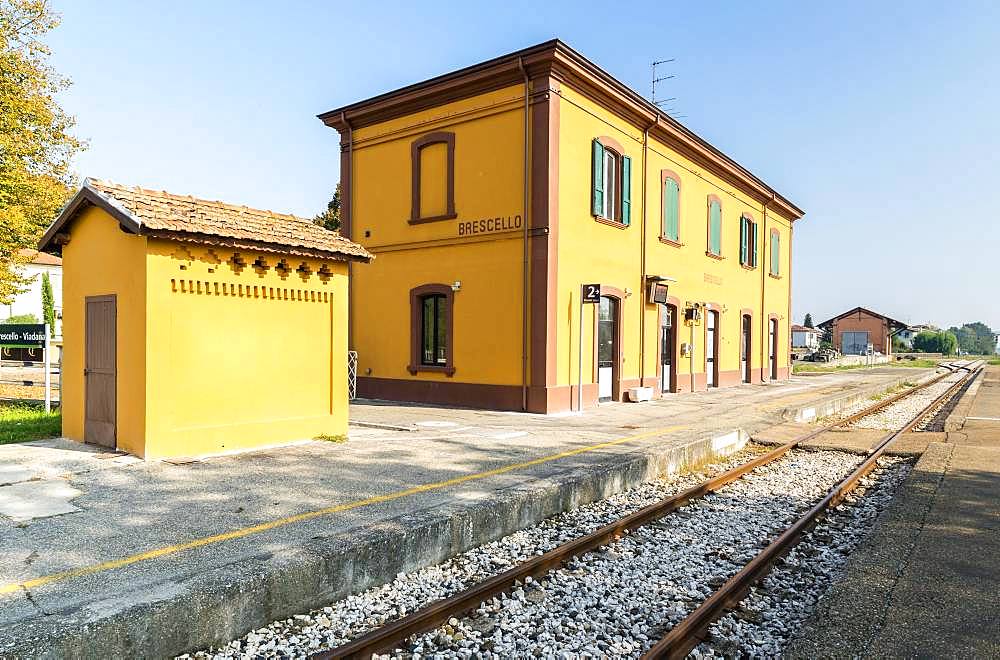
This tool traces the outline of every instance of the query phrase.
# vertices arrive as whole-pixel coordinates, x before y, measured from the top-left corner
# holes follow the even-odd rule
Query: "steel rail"
[[[882,400],[858,412],[833,422],[781,445],[750,461],[701,483],[646,507],[581,537],[566,543],[448,597],[434,602],[408,615],[379,627],[343,645],[310,655],[309,660],[369,659],[372,654],[384,652],[412,636],[432,629],[459,615],[476,608],[483,602],[508,590],[526,577],[538,578],[577,556],[584,554],[619,538],[629,530],[643,526],[678,509],[692,500],[705,496],[738,479],[758,467],[774,461],[801,444],[834,428],[845,425],[876,412],[951,375],[949,370],[907,390]]]
[[[965,375],[918,412],[900,429],[887,433],[870,452],[866,460],[833,488],[825,497],[759,553],[740,571],[728,580],[695,610],[673,628],[643,656],[643,660],[664,659],[678,660],[686,657],[705,637],[709,626],[744,598],[753,584],[768,574],[772,565],[797,544],[803,534],[817,523],[827,510],[840,504],[864,476],[875,468],[878,460],[895,440],[915,427],[920,421],[953,395],[984,368],[980,365],[974,369],[969,369]]]

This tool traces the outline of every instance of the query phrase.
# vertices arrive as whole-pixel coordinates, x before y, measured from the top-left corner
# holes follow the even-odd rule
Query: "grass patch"
[[[828,373],[865,368],[869,366],[865,364],[855,364],[831,366],[825,363],[798,363],[793,365],[793,374],[802,373]],[[873,365],[876,366],[886,366],[884,365]]]
[[[1000,357],[993,357],[995,358],[990,358],[986,361],[988,365],[1000,365]]]
[[[59,437],[61,433],[61,414],[57,412],[46,413],[41,405],[26,403],[0,403],[0,445],[4,444]]]
[[[348,438],[346,434],[331,435],[329,434],[321,434],[314,437],[314,440],[324,441],[329,442],[341,444],[347,442]]]
[[[901,367],[930,368],[936,367],[939,363],[939,360],[931,359],[923,359],[907,360],[898,360],[890,363],[886,366]]]

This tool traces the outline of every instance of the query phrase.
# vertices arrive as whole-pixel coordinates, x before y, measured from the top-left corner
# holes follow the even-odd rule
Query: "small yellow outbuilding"
[[[62,395],[63,436],[113,448],[147,458],[207,455],[347,433],[348,409],[348,263],[371,261],[368,251],[335,233],[298,217],[88,179],[41,239],[40,251],[62,254],[64,264]]]

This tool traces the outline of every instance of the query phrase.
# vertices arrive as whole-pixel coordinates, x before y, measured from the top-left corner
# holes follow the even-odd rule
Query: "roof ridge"
[[[311,219],[296,215],[277,212],[271,209],[266,209],[251,207],[245,204],[234,204],[219,200],[213,200],[188,194],[184,195],[163,190],[144,188],[138,185],[132,185],[88,177],[85,181],[95,183],[100,187],[136,192],[156,197],[165,197],[177,200],[182,200],[210,206],[248,212],[250,214],[262,214],[277,218],[294,220],[309,224],[313,224]]]

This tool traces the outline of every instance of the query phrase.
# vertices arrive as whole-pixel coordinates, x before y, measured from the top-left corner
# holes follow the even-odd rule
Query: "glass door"
[[[599,397],[601,401],[610,400],[613,396],[613,384],[615,365],[615,356],[617,352],[617,323],[618,315],[617,311],[618,301],[613,298],[602,296],[599,305],[598,334],[598,375]]]
[[[718,313],[710,310],[706,315],[706,343],[705,347],[706,363],[705,367],[706,371],[706,383],[709,388],[718,386],[716,374],[717,354],[717,319]]]
[[[751,338],[751,317],[745,314],[742,318],[740,364],[741,362],[741,377],[743,382],[747,383],[751,382],[750,371]]]
[[[674,343],[673,336],[673,328],[674,310],[673,306],[668,305],[663,308],[660,318],[660,380],[661,392],[671,392],[674,379],[673,364]]]

